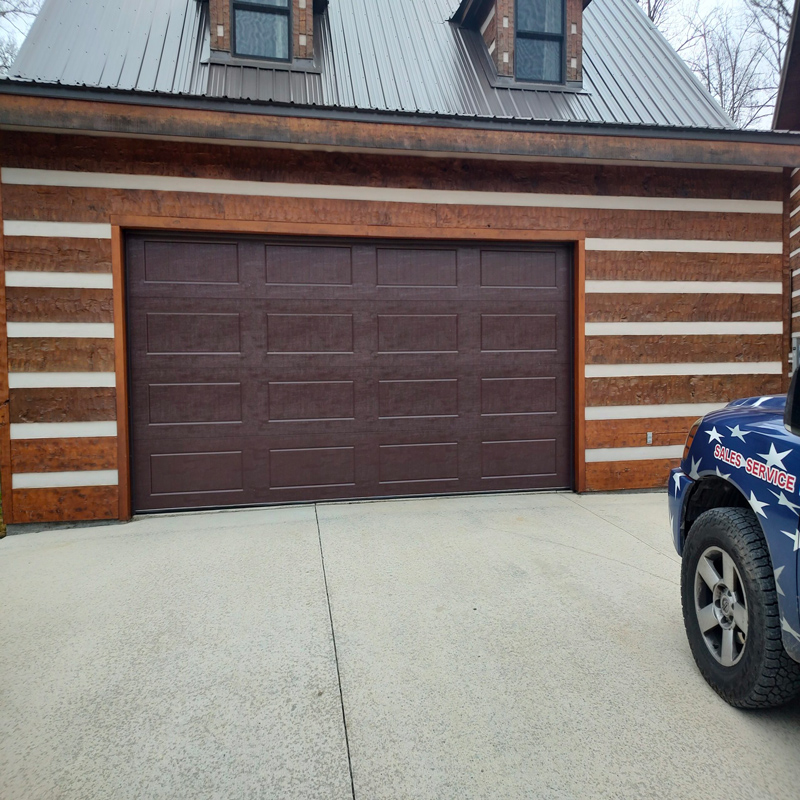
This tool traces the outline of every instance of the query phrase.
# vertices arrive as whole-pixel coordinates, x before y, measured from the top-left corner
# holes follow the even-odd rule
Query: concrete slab
[[[340,800],[352,796],[333,649],[314,508],[151,518],[115,528],[76,529],[13,537],[0,544],[0,795],[5,800],[51,798],[283,798]]]
[[[694,666],[682,628],[679,592],[679,563],[671,549],[663,494],[576,498],[569,495],[522,495],[322,506],[318,508],[334,623],[357,798],[434,800],[492,798],[662,798],[694,800],[703,797],[796,799],[800,776],[800,705],[770,713],[744,713],[727,707],[706,685]]]

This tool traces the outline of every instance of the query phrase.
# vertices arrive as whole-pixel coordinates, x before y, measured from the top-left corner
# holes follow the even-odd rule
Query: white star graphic
[[[730,430],[732,438],[740,438],[744,443],[746,435],[749,435],[749,431],[742,431],[738,424],[733,428],[726,426]]]
[[[702,458],[695,461],[693,457],[690,470],[689,477],[694,480],[699,480],[698,468],[702,462]]]
[[[725,474],[723,474],[720,470],[718,466],[716,468],[716,475],[721,478],[725,479],[729,479],[731,475],[729,474],[731,473]]]
[[[675,496],[677,497],[681,487],[681,481],[683,476],[679,473],[675,473],[673,477],[675,484]]]
[[[792,628],[784,617],[782,617],[781,622],[782,630],[790,634],[796,639],[800,642],[800,633],[797,632]]]
[[[714,426],[711,431],[706,431],[709,437],[709,444],[714,441],[721,443],[723,438],[721,434],[717,430]]]
[[[780,531],[786,536],[793,540],[794,544],[793,548],[794,552],[800,551],[800,532],[796,531],[797,532],[792,533],[785,531]]]
[[[770,491],[778,500],[778,505],[786,507],[796,513],[800,513],[800,506],[794,504],[785,496],[783,492],[775,492],[771,490]]]
[[[767,467],[772,467],[776,466],[783,470],[787,469],[786,468],[782,461],[793,451],[791,449],[780,453],[778,453],[773,443],[770,443],[770,450],[768,454],[758,454],[760,458],[765,459]]]
[[[766,519],[767,517],[766,513],[764,513],[763,508],[769,506],[769,504],[758,501],[753,492],[751,490],[750,497],[750,503],[752,507],[756,514],[760,515]]]
[[[785,596],[785,594],[781,587],[779,582],[781,575],[785,568],[785,565],[784,565],[774,571],[774,578],[778,595]]]

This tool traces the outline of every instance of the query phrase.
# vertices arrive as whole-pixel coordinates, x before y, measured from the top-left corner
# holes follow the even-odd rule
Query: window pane
[[[242,10],[235,10],[235,42],[237,55],[254,56],[266,58],[289,59],[289,20],[287,14]]]
[[[517,30],[532,33],[542,33],[559,34],[563,33],[564,0],[517,0]]]
[[[289,0],[244,0],[252,5],[261,5],[285,8],[289,8]]]
[[[516,78],[523,80],[553,82],[562,82],[562,65],[561,42],[557,41],[530,39],[518,36],[516,44]]]

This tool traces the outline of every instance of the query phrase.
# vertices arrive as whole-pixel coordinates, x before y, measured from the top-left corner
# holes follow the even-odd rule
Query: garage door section
[[[133,493],[136,511],[216,507],[324,499],[569,487],[572,481],[571,258],[566,248],[350,241],[236,239],[181,239],[132,234],[127,241]]]

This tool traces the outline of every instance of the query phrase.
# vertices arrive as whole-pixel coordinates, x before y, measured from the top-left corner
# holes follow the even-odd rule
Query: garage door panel
[[[191,508],[308,500],[570,486],[571,480],[571,322],[569,257],[562,248],[520,248],[284,239],[188,240],[182,253],[180,238],[150,236],[128,242],[129,304],[134,502],[136,510]],[[235,263],[239,283],[224,282],[233,275]]]

